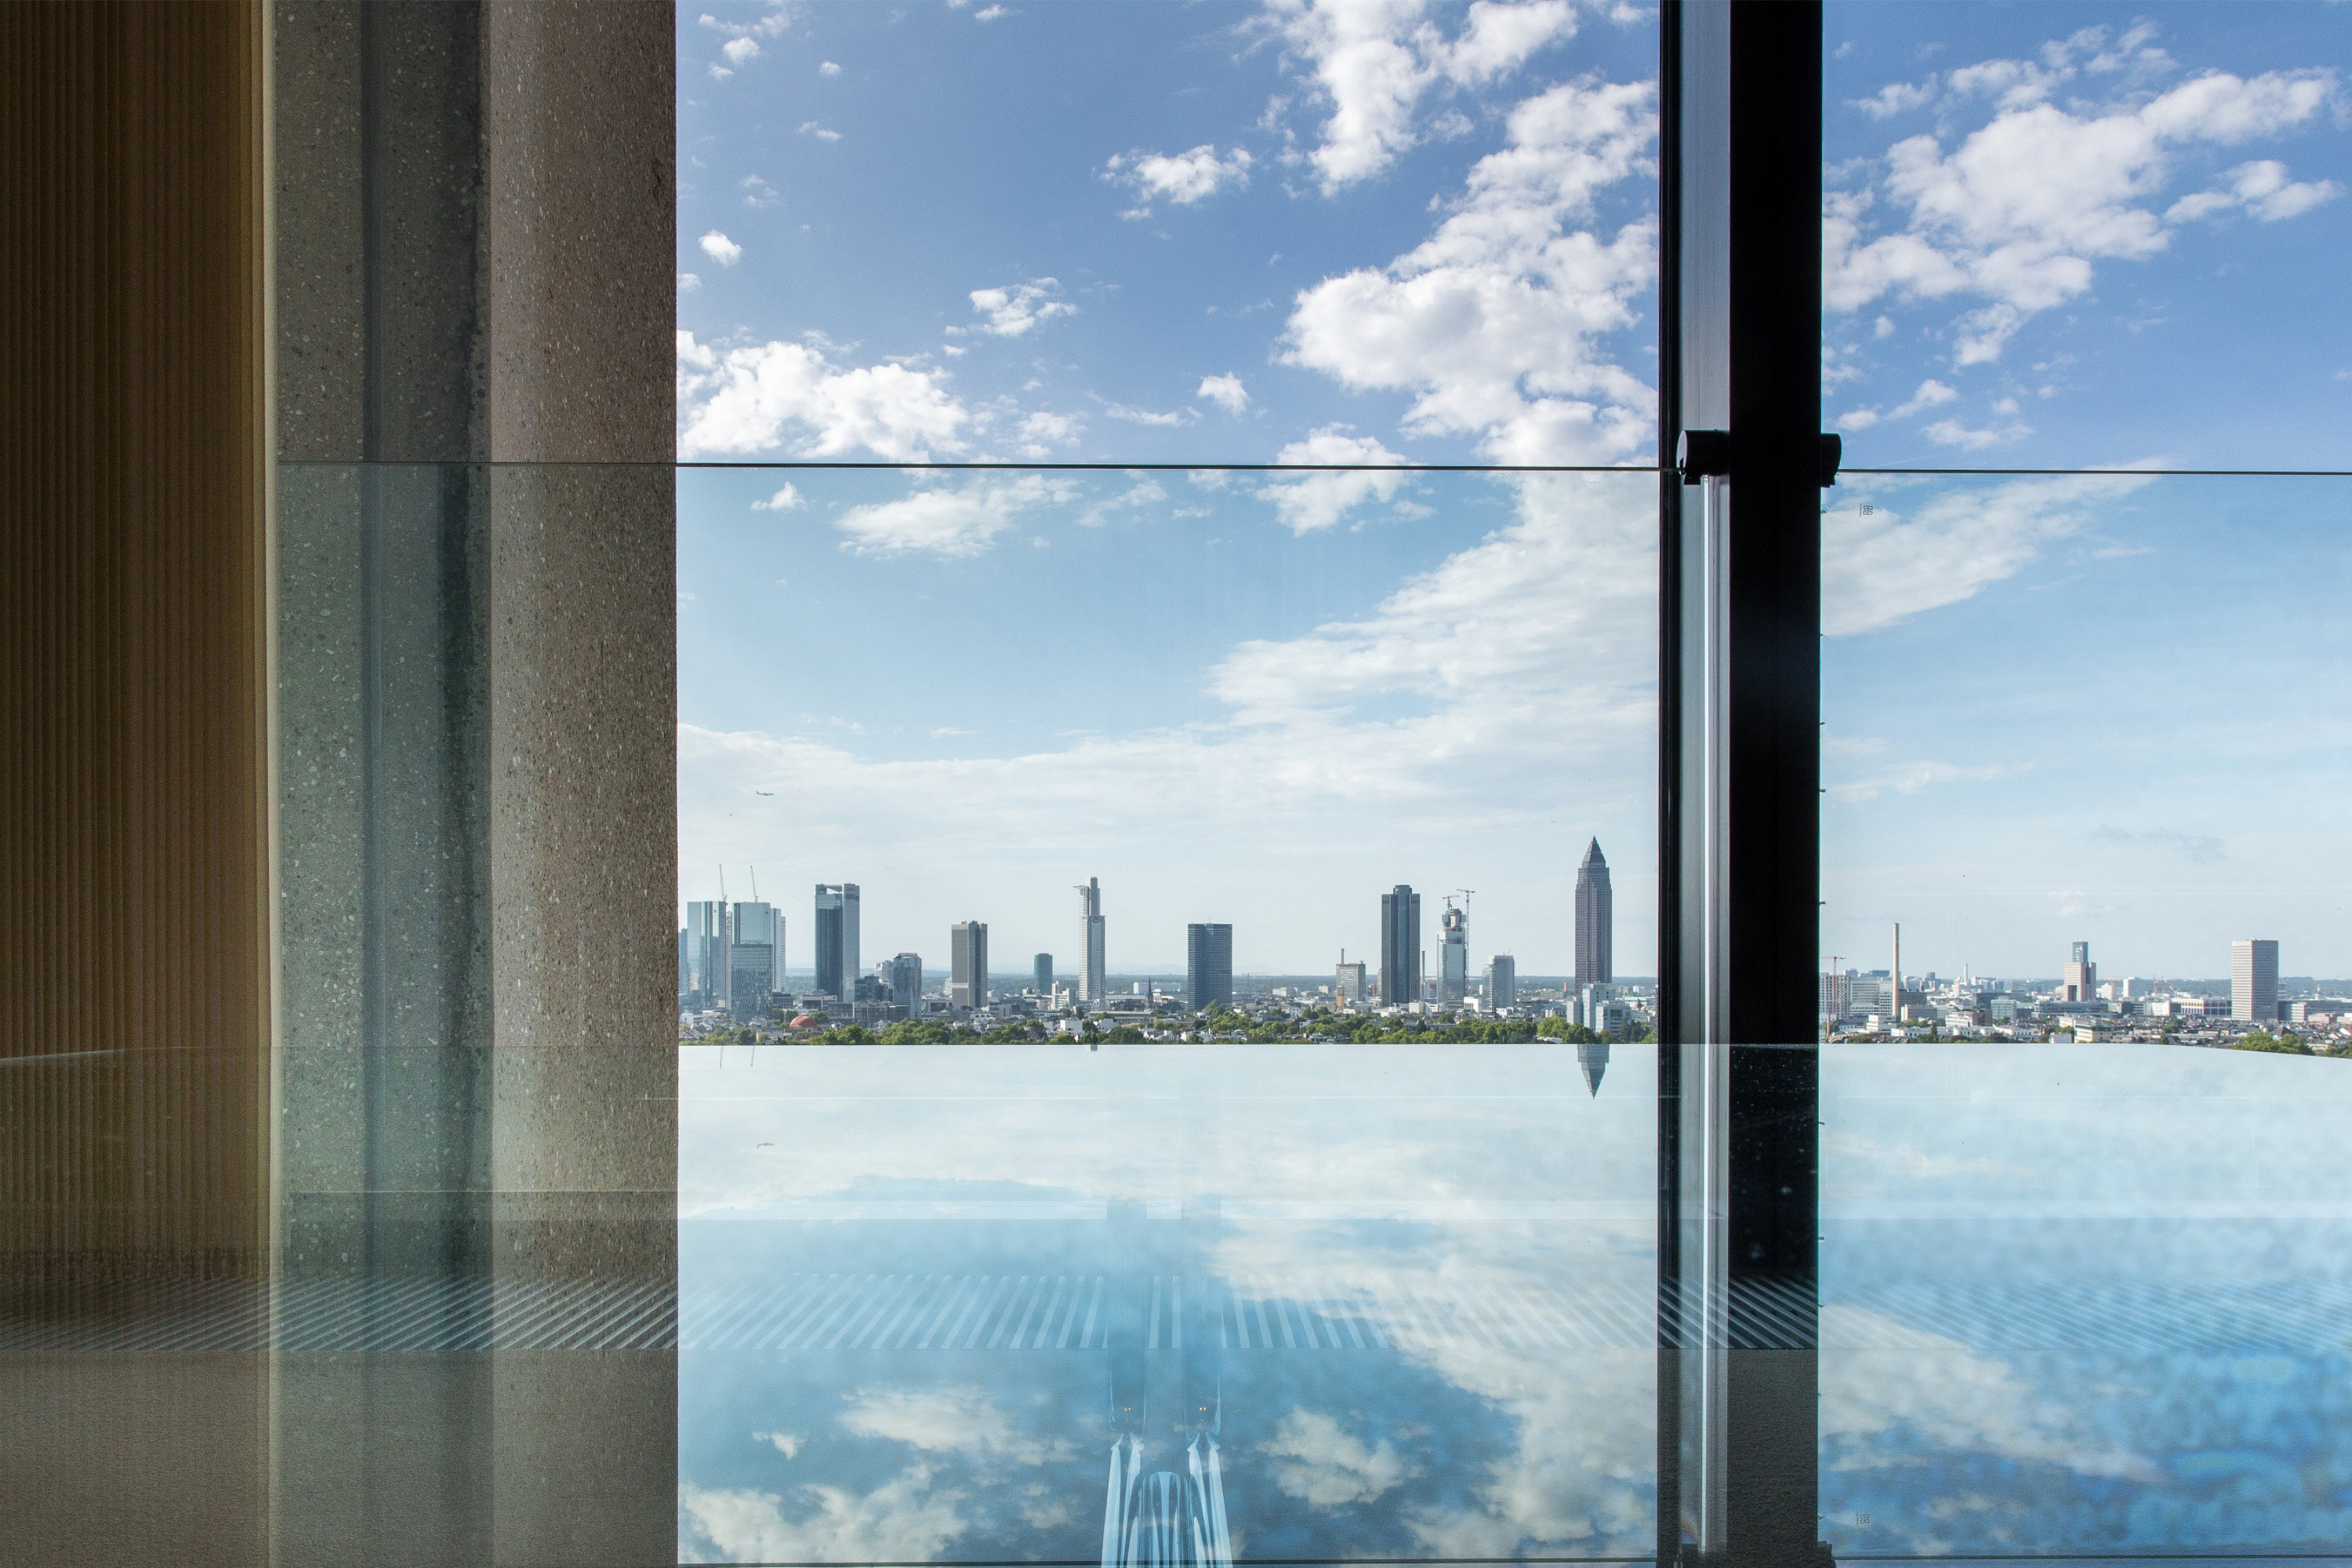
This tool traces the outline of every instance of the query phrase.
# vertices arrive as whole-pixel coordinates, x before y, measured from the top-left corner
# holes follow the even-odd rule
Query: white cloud
[[[1066,1439],[1042,1437],[1017,1428],[1010,1415],[976,1385],[956,1385],[940,1388],[887,1387],[871,1393],[862,1387],[846,1396],[850,1408],[839,1418],[842,1428],[856,1435],[903,1442],[929,1453],[957,1453],[1032,1466],[1070,1458],[1076,1451]]]
[[[749,35],[730,39],[722,47],[721,52],[731,66],[740,67],[760,55],[761,47],[758,42]]]
[[[794,1458],[806,1440],[803,1435],[782,1432],[755,1432],[751,1435],[754,1441],[770,1444],[787,1459]]]
[[[1380,173],[1418,139],[1413,122],[1417,106],[1434,88],[1485,86],[1510,73],[1542,47],[1574,34],[1575,12],[1569,0],[1474,0],[1455,37],[1447,39],[1429,17],[1429,0],[1266,0],[1266,16],[1293,58],[1304,60],[1317,96],[1330,107],[1318,146],[1308,155],[1325,195]]]
[[[1399,1455],[1386,1437],[1370,1447],[1340,1426],[1336,1418],[1324,1413],[1293,1409],[1283,1416],[1271,1438],[1260,1446],[1269,1459],[1276,1486],[1282,1492],[1319,1510],[1371,1501],[1420,1472]]]
[[[797,134],[813,136],[822,142],[832,142],[842,140],[842,133],[825,127],[816,121],[811,120],[801,123],[797,128]]]
[[[1240,377],[1232,374],[1202,377],[1195,395],[1197,398],[1211,402],[1231,414],[1238,416],[1245,412],[1250,403],[1249,395]]]
[[[1083,422],[1074,416],[1045,411],[1038,411],[1025,416],[1018,428],[1024,456],[1041,458],[1049,456],[1053,447],[1073,446],[1078,438]]]
[[[963,1495],[956,1490],[932,1490],[930,1470],[919,1465],[866,1494],[832,1485],[796,1488],[793,1496],[804,1505],[798,1518],[787,1517],[784,1497],[755,1489],[703,1488],[688,1481],[679,1483],[681,1555],[691,1561],[789,1563],[921,1562],[936,1558],[966,1527],[956,1508]]]
[[[751,510],[778,511],[796,510],[805,505],[805,500],[792,483],[786,482],[767,500],[752,502]]]
[[[1828,193],[1824,211],[1824,296],[1832,310],[1855,311],[1886,297],[1919,300],[1971,295],[1982,304],[1956,321],[1955,364],[1991,363],[2029,318],[2086,293],[2101,261],[2146,259],[2168,247],[2170,226],[2237,209],[2271,222],[2296,216],[2338,194],[2332,181],[2296,183],[2276,160],[2253,161],[2231,172],[2228,186],[2157,205],[2187,153],[2288,133],[2312,124],[2340,97],[2332,69],[2275,71],[2247,78],[2214,70],[2156,94],[2135,91],[2108,105],[2054,102],[2056,88],[2092,71],[2139,79],[2170,66],[2140,28],[2108,45],[2105,29],[2090,28],[2044,48],[2042,60],[1990,60],[1947,73],[1941,83],[1894,84],[1862,104],[1868,113],[1889,114],[1937,99],[1956,113],[1973,99],[1991,99],[1993,116],[1947,151],[1943,132],[1909,136],[1889,149],[1877,187]],[[1873,235],[1873,218],[1883,198],[1902,226]]]
[[[740,24],[723,20],[706,12],[698,18],[701,26],[736,37],[779,37],[790,29],[789,0],[766,0],[767,13],[754,23]]]
[[[1935,784],[1996,780],[2025,772],[2029,763],[1958,764],[1934,761],[1923,761],[1892,764],[1865,778],[1843,781],[1828,786],[1825,793],[1832,798],[1845,804],[1860,804],[1889,793],[1911,795]]]
[[[1123,184],[1143,201],[1166,200],[1178,205],[1193,205],[1223,189],[1246,185],[1253,161],[1248,151],[1237,147],[1221,158],[1213,144],[1202,144],[1182,153],[1164,154],[1135,151],[1113,156],[1105,162],[1104,177]]]
[[[1154,411],[1107,401],[1103,405],[1106,416],[1125,422],[1157,427],[1177,427],[1192,423],[1195,416],[1192,410]]]
[[[703,235],[698,243],[700,250],[724,267],[732,267],[742,258],[742,247],[720,231],[715,229]]]
[[[698,275],[690,272],[681,272],[677,275],[677,286],[680,293],[690,292],[699,288],[701,281]]]
[[[1148,846],[1216,840],[1236,855],[1295,855],[1303,837],[1340,843],[1445,813],[1538,825],[1559,814],[1561,800],[1646,801],[1655,720],[1655,486],[1649,475],[1525,475],[1502,489],[1517,500],[1514,519],[1403,584],[1364,615],[1288,637],[1238,642],[1210,669],[1203,689],[1229,717],[1190,726],[1083,737],[1024,754],[866,761],[830,737],[732,733],[680,724],[681,836],[687,864],[746,852],[734,813],[746,788],[770,789],[793,801],[795,818],[846,843],[867,842],[910,878],[937,877],[939,867],[991,864],[1011,845],[1054,843],[1061,853],[1130,855]],[[1077,492],[990,476],[988,486],[1024,483],[1024,503],[1066,505]],[[985,530],[1020,508],[1003,504],[975,525]]]
[[[923,552],[950,557],[970,557],[982,552],[1030,510],[1071,500],[1076,489],[1070,482],[1033,475],[1011,479],[990,477],[976,479],[957,487],[921,488],[900,499],[846,509],[834,520],[849,548],[865,554],[886,555]]]
[[[835,78],[842,74],[843,68],[836,62],[828,60],[820,62],[818,69],[820,75],[828,78]]]
[[[1839,417],[1841,429],[1859,432],[1872,427],[1885,418],[1909,418],[1928,408],[1954,401],[1960,395],[1957,390],[1939,381],[1931,378],[1923,382],[1912,398],[1890,411],[1883,413],[1875,408],[1856,409]]]
[[[781,205],[781,195],[762,177],[753,174],[745,177],[740,184],[746,193],[745,199],[746,205],[757,208],[770,207]]]
[[[974,21],[982,23],[987,23],[1014,13],[1003,5],[990,5],[974,13]]]
[[[1925,435],[1938,444],[1972,451],[2012,444],[2032,433],[2031,427],[2015,421],[1998,426],[1971,427],[1956,419],[1946,419],[1926,426]]]
[[[2245,211],[2263,222],[2275,222],[2297,216],[2341,195],[2342,188],[2336,181],[2293,182],[2284,164],[2273,159],[2244,163],[2229,172],[2227,188],[2199,193],[2182,198],[2167,210],[2167,219],[2178,223],[2210,217],[2233,209]]]
[[[1393,501],[1410,479],[1404,473],[1352,471],[1287,476],[1269,481],[1258,493],[1273,502],[1281,520],[1297,533],[1302,534],[1333,526],[1356,508],[1371,501]],[[1288,444],[1277,454],[1277,462],[1286,464],[1365,465],[1385,467],[1405,464],[1409,459],[1388,449],[1375,438],[1345,435],[1346,426],[1318,428],[1303,440]]]
[[[1011,286],[971,290],[969,297],[974,310],[983,317],[982,330],[1002,337],[1021,337],[1044,321],[1077,313],[1076,306],[1052,297],[1060,289],[1057,280],[1049,277]]]
[[[1973,483],[1929,493],[1910,517],[1885,503],[1910,486],[1857,486],[1852,499],[1823,514],[1822,624],[1827,636],[1850,636],[1882,629],[1918,613],[1965,600],[2030,565],[2048,545],[2080,531],[2106,507],[2151,482],[2142,475],[2115,474],[2023,479],[1990,486]]]
[[[2161,1477],[2157,1467],[2127,1450],[2103,1446],[2063,1407],[2042,1397],[2033,1381],[1963,1344],[1849,1304],[1831,1303],[1821,1310],[1822,1341],[1839,1348],[1821,1360],[1820,1435],[1839,1470],[1914,1463],[1915,1443],[1933,1451],[1990,1454],[2015,1461],[2057,1466],[2080,1475],[2154,1482]],[[1911,1441],[1898,1446],[1874,1442],[1897,1426],[1908,1428]]]
[[[864,447],[887,459],[913,460],[964,449],[961,433],[972,416],[948,391],[941,373],[888,363],[844,370],[833,364],[821,348],[809,344],[777,342],[718,350],[682,330],[677,336],[680,456],[753,452],[788,446],[801,456],[831,456]]]
[[[1478,161],[1454,209],[1428,241],[1388,265],[1329,278],[1299,294],[1287,327],[1286,361],[1327,372],[1349,388],[1411,390],[1418,394],[1404,420],[1408,434],[1477,433],[1487,454],[1505,462],[1610,461],[1638,452],[1654,439],[1654,398],[1643,382],[1597,352],[1596,339],[1634,323],[1633,299],[1654,279],[1654,223],[1646,217],[1622,226],[1612,238],[1567,226],[1570,218],[1589,214],[1596,193],[1652,168],[1647,151],[1655,133],[1654,84],[1567,83],[1517,105],[1509,118],[1510,145]]]
[[[1873,119],[1884,120],[1924,107],[1935,99],[1937,89],[1936,79],[1932,76],[1922,83],[1891,83],[1866,99],[1852,100],[1853,106],[1862,110]]]

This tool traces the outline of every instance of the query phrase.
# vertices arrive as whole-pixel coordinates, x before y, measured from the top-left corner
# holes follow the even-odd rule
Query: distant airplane
[[[762,791],[755,791],[755,794],[763,796],[772,796],[773,792]]]

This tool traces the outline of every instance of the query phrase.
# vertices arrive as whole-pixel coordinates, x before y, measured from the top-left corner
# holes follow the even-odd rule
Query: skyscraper
[[[1497,954],[1490,958],[1486,984],[1486,1001],[1489,1006],[1499,1008],[1516,1006],[1516,964],[1513,956]]]
[[[1083,1004],[1098,1004],[1107,996],[1107,973],[1105,925],[1097,878],[1090,877],[1087,882],[1076,888],[1082,897],[1082,959],[1077,998]]]
[[[2231,1016],[2234,1020],[2266,1023],[2277,1020],[2278,942],[2270,939],[2243,939],[2232,942],[2231,973]]]
[[[1345,961],[1344,949],[1335,968],[1335,999],[1342,1008],[1360,1005],[1368,1000],[1369,993],[1365,964],[1360,962],[1351,963]]]
[[[1611,1047],[1607,1040],[1578,1043],[1577,1053],[1580,1068],[1589,1088],[1590,1094],[1595,1098],[1611,1059]]]
[[[727,904],[719,900],[689,901],[686,906],[686,924],[683,941],[686,973],[685,989],[698,1005],[710,1006],[724,1002],[728,978],[730,927]]]
[[[1196,1012],[1216,1005],[1230,1007],[1233,1000],[1232,926],[1226,923],[1194,923],[1188,925],[1187,994],[1188,1005]]]
[[[783,920],[772,906],[764,902],[737,901],[730,910],[727,992],[730,1008],[739,1022],[765,1014],[770,994],[779,987],[782,959]]]
[[[844,1001],[854,1000],[851,987],[859,971],[859,889],[856,884],[816,884],[814,900],[815,933],[815,990]]]
[[[1466,997],[1468,991],[1466,911],[1453,905],[1450,899],[1441,919],[1441,934],[1438,1001],[1443,1005],[1458,1005]]]
[[[1041,952],[1034,955],[1033,963],[1033,987],[1039,995],[1049,995],[1054,988],[1054,961],[1052,953]]]
[[[1575,980],[1580,985],[1613,983],[1612,892],[1609,868],[1594,837],[1578,870],[1574,891]]]
[[[951,963],[949,999],[951,1007],[961,1012],[987,1005],[988,927],[982,921],[963,921],[951,925]]]
[[[1421,898],[1409,885],[1401,884],[1381,897],[1380,991],[1383,1005],[1405,1005],[1420,1000],[1422,952],[1420,937]]]
[[[2072,943],[2072,957],[2066,966],[2063,984],[2062,1000],[2072,1002],[2085,1002],[2096,999],[2096,967],[2090,958],[2089,945],[2085,941]]]
[[[922,961],[918,953],[902,952],[888,962],[888,1000],[891,1004],[908,1008],[910,1018],[919,1011],[924,983]]]

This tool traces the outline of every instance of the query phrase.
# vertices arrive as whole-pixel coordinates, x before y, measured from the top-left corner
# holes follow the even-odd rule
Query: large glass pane
[[[2340,804],[2352,741],[2343,719],[2347,662],[2332,611],[2352,582],[2352,481],[2096,474],[2005,479],[1848,478],[1825,512],[1823,865],[1823,1055],[1822,1489],[1825,1535],[1843,1553],[2323,1552],[2347,1539],[2345,1254],[2352,1069],[2352,931],[2339,894],[2352,866]]]
[[[2324,285],[2352,241],[2352,148],[2343,95],[2352,63],[2352,23],[2338,5],[1880,4],[1839,0],[1826,7],[1824,428],[1843,433],[1850,462],[1895,465],[2311,469],[2352,468],[2352,323]]]
[[[679,9],[681,457],[1199,460],[1614,462],[1646,460],[1654,451],[1656,13],[1647,8],[1433,0],[1401,4],[874,5],[822,3]]]
[[[681,1554],[702,1560],[982,1562],[1630,1556],[1654,1541],[1654,1058],[1652,1050],[1656,480],[1647,474],[853,472],[771,469],[681,478]]]

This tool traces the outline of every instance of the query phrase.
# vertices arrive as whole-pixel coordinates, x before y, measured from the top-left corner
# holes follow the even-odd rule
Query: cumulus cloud
[[[689,1561],[787,1563],[920,1562],[933,1559],[966,1528],[958,1510],[963,1495],[954,1489],[932,1491],[930,1470],[918,1466],[866,1494],[830,1485],[796,1488],[792,1495],[800,1506],[790,1510],[784,1496],[750,1489],[703,1488],[686,1481],[679,1485],[681,1555]]]
[[[1545,46],[1573,35],[1577,19],[1570,0],[1473,0],[1459,30],[1449,39],[1432,18],[1430,0],[1267,0],[1266,16],[1292,58],[1303,63],[1317,98],[1330,109],[1317,146],[1307,156],[1326,195],[1380,173],[1420,138],[1414,122],[1417,108],[1435,89],[1485,86],[1507,76]]]
[[[1237,147],[1221,157],[1213,144],[1202,144],[1181,153],[1165,154],[1133,151],[1108,159],[1103,176],[1126,187],[1140,201],[1165,200],[1179,205],[1196,204],[1223,189],[1246,185],[1253,159],[1246,150]],[[1124,216],[1150,216],[1148,205]]]
[[[715,229],[703,235],[698,243],[702,251],[724,267],[730,267],[740,261],[743,253],[741,247],[720,231]]]
[[[1076,443],[1083,423],[1075,416],[1046,411],[1037,411],[1025,416],[1019,427],[1023,456],[1041,458],[1049,456],[1055,447],[1066,447]]]
[[[2294,182],[2285,165],[2274,159],[2245,163],[2228,172],[2225,186],[2184,196],[2167,210],[2167,218],[2176,223],[2212,217],[2241,209],[2263,222],[2275,222],[2297,216],[2342,194],[2342,186],[2333,180]]]
[[[1012,479],[985,477],[954,487],[921,488],[900,499],[847,508],[834,520],[849,548],[865,554],[886,555],[922,552],[949,557],[971,557],[982,552],[1029,510],[1068,500],[1076,491],[1072,483],[1033,474]]]
[[[854,1434],[902,1442],[929,1453],[957,1453],[1035,1466],[1073,1458],[1076,1450],[1066,1439],[1043,1437],[1018,1428],[1010,1415],[976,1385],[943,1387],[859,1389],[847,1396],[848,1408],[840,1418],[842,1428]]]
[[[1516,507],[1508,523],[1405,582],[1360,617],[1324,623],[1295,637],[1235,642],[1202,680],[1217,717],[1192,726],[1095,736],[1015,755],[866,761],[831,737],[734,733],[681,724],[681,832],[688,846],[741,843],[734,811],[753,786],[790,797],[797,818],[908,858],[908,867],[976,863],[1013,846],[1047,844],[1087,853],[1211,837],[1235,854],[1295,853],[1301,835],[1349,837],[1393,830],[1399,816],[1469,810],[1486,820],[1557,816],[1561,799],[1645,799],[1655,718],[1655,485],[1642,475],[1542,475],[1496,484]],[[1024,487],[993,513],[976,506],[982,529],[1025,508],[1069,504],[1077,488],[1047,491],[1044,477],[987,478],[972,487]],[[963,486],[919,492],[961,497]]]
[[[793,483],[786,482],[767,500],[752,502],[751,510],[796,510],[805,505],[805,500]]]
[[[1271,1438],[1261,1445],[1279,1490],[1318,1510],[1371,1501],[1420,1472],[1399,1455],[1386,1437],[1371,1447],[1342,1427],[1335,1416],[1295,1408],[1283,1416]]]
[[[1905,138],[1889,149],[1875,184],[1826,194],[1824,217],[1824,299],[1833,311],[1857,311],[1884,300],[1972,299],[1979,303],[1954,321],[1955,364],[1992,363],[2030,318],[2086,293],[2102,261],[2146,259],[2164,250],[2178,225],[2237,210],[2271,222],[2296,216],[2340,193],[2332,181],[2296,182],[2277,160],[2256,160],[2231,170],[2221,186],[2161,203],[2183,163],[2199,152],[2288,134],[2315,124],[2340,98],[2336,72],[2326,69],[2280,70],[2248,78],[2212,70],[2158,93],[2136,89],[2137,81],[2171,66],[2143,27],[2113,41],[2095,26],[2045,47],[2039,60],[1990,59],[1918,83],[1893,84],[1860,105],[1878,118],[1934,103],[1951,115],[1981,113],[1977,102],[1990,101],[1992,116],[1948,147],[1942,130]],[[2135,89],[2106,103],[2056,97],[2059,88],[2108,73]]]
[[[1839,422],[1842,429],[1855,431],[1868,429],[1885,418],[1909,418],[1927,409],[1956,400],[1959,395],[1956,389],[1939,381],[1931,378],[1923,382],[1912,397],[1892,410],[1883,414],[1875,408],[1856,409],[1842,416]]]
[[[1274,504],[1279,517],[1294,532],[1302,534],[1333,526],[1360,506],[1374,501],[1393,502],[1409,480],[1403,473],[1347,471],[1286,477],[1268,482],[1258,493]],[[1347,426],[1319,427],[1303,440],[1287,444],[1277,455],[1277,463],[1392,467],[1410,461],[1387,448],[1376,438],[1346,435]]]
[[[1077,313],[1076,306],[1054,298],[1060,289],[1057,280],[1049,277],[1003,287],[971,290],[969,297],[974,310],[983,318],[980,329],[999,337],[1022,337],[1044,321]]]
[[[842,133],[825,127],[819,121],[813,120],[801,123],[797,128],[797,133],[811,136],[826,142],[839,142],[842,138]]]
[[[690,292],[699,288],[701,280],[698,275],[690,272],[681,272],[677,275],[677,290],[681,293]]]
[[[2151,482],[2144,475],[2100,474],[2017,480],[1990,486],[1974,483],[1931,491],[1907,512],[1885,503],[1911,487],[1858,487],[1853,500],[1823,513],[1822,624],[1827,636],[1852,636],[1885,628],[1922,612],[1965,600],[2026,568],[2049,545],[2081,531],[2106,509]]]
[[[820,75],[828,78],[838,77],[842,72],[842,67],[836,62],[828,60],[820,62],[818,69]]]
[[[1297,295],[1286,334],[1286,361],[1322,371],[1351,388],[1408,390],[1417,395],[1404,420],[1409,434],[1478,434],[1485,451],[1502,462],[1609,462],[1641,451],[1653,438],[1654,400],[1648,385],[1599,352],[1597,339],[1634,323],[1633,299],[1654,279],[1654,220],[1643,217],[1608,237],[1568,224],[1589,214],[1600,191],[1654,168],[1647,153],[1655,134],[1654,84],[1565,83],[1517,105],[1509,118],[1509,144],[1473,167],[1465,194],[1431,239],[1389,264],[1328,279]]]
[[[1240,377],[1232,374],[1202,377],[1195,395],[1197,398],[1210,402],[1235,416],[1244,413],[1249,405],[1250,397]]]
[[[755,452],[785,447],[801,456],[830,456],[863,448],[891,460],[915,460],[965,448],[961,434],[972,416],[947,391],[941,373],[890,363],[843,369],[815,344],[776,342],[721,349],[698,342],[691,331],[677,332],[680,456]]]

